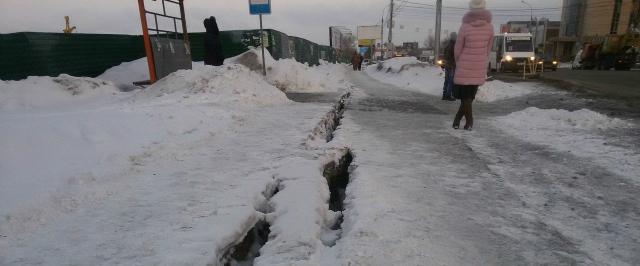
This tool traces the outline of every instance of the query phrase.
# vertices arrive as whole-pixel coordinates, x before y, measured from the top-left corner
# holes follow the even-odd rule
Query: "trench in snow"
[[[341,150],[340,158],[334,161],[327,163],[324,167],[323,175],[327,180],[330,192],[329,209],[336,212],[340,212],[344,211],[344,201],[346,197],[346,189],[349,183],[350,173],[350,166],[354,159],[353,155],[349,149]],[[341,214],[339,218],[331,228],[333,230],[338,230],[342,228],[342,223],[345,217]]]
[[[255,258],[260,256],[259,250],[269,241],[270,227],[269,223],[264,218],[260,220],[251,228],[240,242],[227,249],[219,261],[219,265],[231,266],[242,265],[253,265]],[[323,175],[327,180],[330,191],[329,209],[336,212],[345,210],[343,204],[346,194],[346,190],[349,180],[349,169],[353,160],[353,156],[350,150],[345,148],[340,151],[340,158],[335,161],[329,162],[324,166]],[[333,141],[334,132],[338,127],[343,116],[346,100],[350,97],[350,93],[345,93],[334,106],[334,109],[327,114],[320,122],[309,137],[310,140],[322,138],[327,142]],[[279,192],[279,184],[277,182],[267,187],[263,194],[266,199],[263,205],[256,210],[265,214],[273,212],[268,203],[271,198]],[[343,221],[342,214],[331,228],[333,230],[339,230]],[[331,243],[336,244],[334,239]]]
[[[242,241],[227,249],[220,260],[218,265],[231,266],[236,266],[253,265],[255,258],[260,257],[260,249],[267,243],[270,232],[270,225],[263,216],[247,233],[242,240]],[[257,211],[265,215],[269,213],[273,212],[269,204],[269,200],[279,192],[279,182],[268,185],[263,193],[262,193],[266,200],[262,205],[257,208]]]
[[[340,212],[340,216],[330,228],[332,230],[341,230],[344,219],[343,210],[344,212],[344,201],[346,197],[346,189],[349,183],[350,175],[350,168],[353,161],[354,157],[350,149],[346,148],[329,150],[327,153],[337,153],[333,160],[324,165],[323,170],[323,175],[326,179],[330,191],[329,208],[331,211]],[[346,108],[346,103],[350,96],[350,93],[345,93],[335,105],[333,110],[327,114],[325,118],[318,126],[324,134],[325,139],[327,143],[333,141],[334,134],[340,125]],[[331,241],[329,245],[333,246],[336,241]]]

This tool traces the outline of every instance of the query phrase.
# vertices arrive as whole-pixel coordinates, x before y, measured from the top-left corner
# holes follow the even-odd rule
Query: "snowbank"
[[[219,67],[205,66],[198,70],[179,70],[160,80],[146,89],[139,92],[136,99],[145,99],[155,101],[166,99],[170,101],[177,99],[184,101],[192,101],[225,104],[266,105],[282,104],[290,102],[284,93],[265,81],[262,76],[241,65],[234,64]]]
[[[107,70],[102,74],[95,78],[99,79],[111,81],[117,84],[122,85],[130,85],[134,82],[149,80],[149,73],[147,61],[146,57],[132,61],[128,62],[124,62]],[[194,70],[199,70],[204,66],[204,62],[193,62],[192,65]]]
[[[284,91],[291,92],[333,92],[345,90],[348,86],[345,73],[346,67],[340,64],[334,64],[323,62],[318,66],[311,66],[297,62],[295,59],[285,59],[275,60],[265,49],[265,60],[267,63],[267,78],[270,83]],[[261,72],[262,59],[260,49],[254,48],[238,56],[225,60],[226,64],[233,63],[242,64],[255,71]]]
[[[53,107],[59,107],[77,105],[93,101],[102,101],[118,94],[119,90],[114,83],[98,79],[71,76],[62,74],[57,77],[29,77],[26,79],[18,81],[0,81],[0,110],[7,111],[12,111]]]
[[[495,119],[494,125],[520,139],[537,144],[547,146],[558,151],[570,153],[576,156],[584,158],[631,180],[640,182],[638,174],[640,170],[640,155],[625,147],[615,145],[610,143],[615,141],[612,137],[603,135],[615,130],[634,127],[634,125],[626,121],[611,117],[586,109],[572,111],[552,109],[548,110],[533,107]]]
[[[541,129],[550,129],[559,130],[568,129],[599,130],[625,128],[632,125],[618,118],[611,118],[607,116],[587,109],[583,109],[575,111],[571,111],[555,109],[541,109],[534,107],[530,107],[524,110],[510,114],[499,119],[504,124],[512,128]]]
[[[96,78],[100,79],[107,80],[111,81],[115,83],[124,84],[132,84],[133,82],[149,80],[149,71],[147,61],[147,57],[128,62],[124,62],[105,71],[105,72]]]
[[[367,74],[378,81],[396,86],[400,88],[419,92],[436,96],[442,96],[442,89],[444,81],[444,73],[440,67],[430,65],[419,61],[414,57],[400,57],[387,60],[380,65],[369,66],[366,70]],[[492,102],[524,96],[533,92],[534,88],[521,84],[510,84],[495,80],[489,81],[479,88],[476,100],[483,102]]]
[[[318,66],[311,66],[300,63],[293,59],[287,59],[275,60],[266,49],[265,52],[265,59],[267,63],[267,81],[283,91],[292,92],[335,92],[345,90],[349,85],[346,78],[345,71],[345,65],[339,64],[334,64],[324,61]],[[119,85],[129,85],[136,81],[148,80],[148,67],[146,58],[142,58],[137,60],[123,63],[109,69],[96,78],[111,81]],[[262,59],[261,50],[253,48],[248,51],[239,55],[225,60],[225,65],[230,66],[236,64],[243,65],[251,70],[260,73],[262,72]],[[206,67],[202,62],[193,62],[193,70],[212,69]]]
[[[535,89],[529,84],[520,84],[506,83],[499,80],[492,80],[494,81],[489,81],[479,88],[476,98],[478,101],[485,102],[492,102],[514,98],[524,96],[532,93]]]
[[[317,157],[301,145],[318,121],[330,110],[329,106],[291,103],[280,89],[310,91],[338,91],[346,86],[340,65],[325,64],[313,68],[290,60],[271,61],[269,69],[271,78],[265,80],[250,62],[244,66],[236,58],[219,67],[195,64],[193,70],[180,70],[141,90],[120,91],[119,85],[146,79],[146,60],[142,59],[116,66],[99,77],[112,81],[63,75],[56,77],[32,77],[20,81],[0,82],[0,223],[0,264],[103,265],[108,264],[175,265],[214,264],[260,220],[265,219],[272,223],[273,240],[261,253],[271,255],[255,262],[269,264],[280,259],[284,263],[294,259],[313,260],[324,246],[322,237],[333,233],[328,228],[338,217],[327,208],[328,189]],[[281,191],[272,198],[266,191],[275,187]],[[243,58],[252,60],[253,51]]]
[[[98,176],[109,175],[112,170],[129,163],[128,155],[139,153],[146,146],[184,132],[198,132],[194,136],[202,133],[202,120],[216,117],[218,121],[214,128],[226,125],[229,121],[250,109],[260,106],[284,105],[290,103],[285,94],[265,81],[261,76],[240,65],[231,65],[220,67],[203,67],[198,70],[182,70],[172,74],[144,90],[120,92],[112,82],[89,78],[80,78],[64,75],[57,77],[32,77],[19,81],[0,82],[0,110],[6,111],[0,118],[0,177],[0,216],[42,200],[53,194],[64,193],[75,180],[94,180]],[[206,103],[207,109],[185,107]],[[51,209],[67,208],[60,205]],[[38,215],[27,213],[23,212],[27,216]]]

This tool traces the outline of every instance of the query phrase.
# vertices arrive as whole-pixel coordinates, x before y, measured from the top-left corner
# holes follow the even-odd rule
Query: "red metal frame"
[[[151,84],[157,81],[157,74],[155,70],[155,64],[149,31],[150,30],[156,32],[156,36],[158,36],[162,33],[169,36],[169,33],[174,33],[177,40],[178,34],[177,20],[181,20],[183,39],[188,45],[189,41],[186,22],[184,6],[183,0],[162,0],[163,13],[162,14],[146,10],[144,2],[146,0],[138,0],[139,10],[141,21],[145,51],[148,63],[150,80],[145,82],[139,82],[136,84]],[[157,16],[173,19],[174,25],[173,31],[159,29]],[[180,18],[167,15],[166,10],[165,2],[167,2],[178,5],[180,9]],[[147,14],[153,15],[155,22],[155,28],[149,29],[147,22]]]

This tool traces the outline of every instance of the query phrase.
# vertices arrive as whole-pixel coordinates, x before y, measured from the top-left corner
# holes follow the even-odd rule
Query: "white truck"
[[[494,36],[493,43],[489,56],[489,63],[488,70],[492,72],[519,71],[523,70],[526,63],[535,60],[535,54],[531,33],[503,33]]]

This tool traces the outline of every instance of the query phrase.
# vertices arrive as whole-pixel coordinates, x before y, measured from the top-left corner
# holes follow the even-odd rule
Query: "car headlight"
[[[530,57],[531,62],[532,61],[535,61],[535,57]]]
[[[509,62],[513,60],[512,56],[508,55],[504,58],[507,59],[505,60]]]
[[[559,63],[556,61],[551,62],[554,64],[552,65],[557,65]]]
[[[437,63],[439,65],[441,65],[445,62],[442,60],[438,60]]]
[[[543,64],[543,61],[539,61],[538,64]]]

